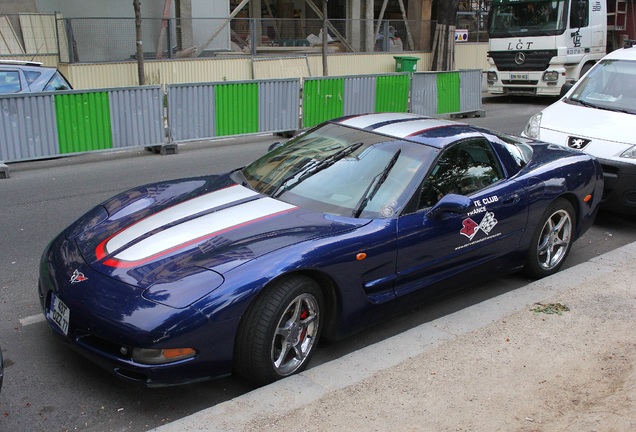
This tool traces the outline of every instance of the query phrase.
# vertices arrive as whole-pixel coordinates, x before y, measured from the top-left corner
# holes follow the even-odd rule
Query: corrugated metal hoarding
[[[151,146],[164,144],[165,138],[165,130],[163,118],[163,90],[159,85],[133,88],[113,89],[109,91],[109,98],[113,148],[121,148],[135,146]]]
[[[259,89],[259,123],[258,127],[259,131],[270,131],[274,132],[293,131],[299,129],[300,103],[300,79],[261,81],[258,83]]]
[[[194,84],[182,84],[167,86],[168,98],[168,114],[171,139],[175,142],[206,139],[222,136],[257,133],[290,131],[298,129],[300,106],[300,79],[295,79],[272,80]]]
[[[254,133],[259,132],[258,128],[259,104],[258,84],[255,82],[234,83],[217,84],[215,89],[216,99],[217,127],[215,136],[224,136]]]
[[[309,78],[304,80],[303,99],[303,123],[304,127],[311,127],[329,119],[344,116],[345,78]]]
[[[109,96],[107,91],[101,92],[77,92],[55,95],[55,107],[59,141],[59,154],[65,154],[108,149],[112,148],[112,136],[109,107]]]
[[[376,95],[376,103],[375,112],[407,112],[408,108],[411,79],[409,73],[402,73],[380,76],[377,77]]]
[[[412,78],[411,103],[411,112],[423,115],[454,114],[475,112],[481,110],[481,70],[461,70],[463,71],[414,73]]]
[[[30,95],[0,95],[0,160],[5,162],[39,158],[58,154],[58,138],[53,94],[34,94]]]
[[[303,105],[303,127],[310,127],[327,120],[345,115],[350,115],[374,112],[407,112],[408,108],[410,81],[410,76],[407,72],[398,74],[376,75],[352,77],[318,78],[309,78],[304,80]]]
[[[168,114],[168,122],[171,140],[177,142],[207,138],[216,136],[216,118],[215,85],[211,83],[203,84],[179,84],[167,86]]]
[[[159,86],[109,89],[94,91],[70,91],[24,95],[8,95],[0,96],[0,140],[0,161],[9,162],[43,158],[60,155],[127,147],[160,145],[164,143],[163,132],[163,94]]]
[[[376,104],[376,76],[359,76],[346,78],[344,89],[344,115],[352,115],[372,112],[375,108]]]
[[[207,139],[231,135],[284,132],[312,126],[336,117],[373,112],[405,112],[409,111],[424,115],[472,113],[481,109],[481,70],[463,70],[448,72],[402,73],[320,78],[306,78],[301,92],[300,79],[295,78],[234,82],[175,84],[167,86],[168,124],[171,142]],[[0,103],[0,161],[9,162],[67,154],[139,146],[157,146],[165,143],[164,124],[164,93],[159,85],[86,91],[69,91],[24,95],[1,95]]]
[[[460,111],[463,113],[478,111],[482,109],[482,70],[478,69],[473,69],[469,70],[460,70]]]

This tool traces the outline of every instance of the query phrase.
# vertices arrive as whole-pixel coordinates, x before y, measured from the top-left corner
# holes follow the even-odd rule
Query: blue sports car
[[[559,271],[574,242],[593,224],[603,189],[602,169],[596,160],[580,151],[504,135],[460,123],[408,114],[381,113],[346,117],[324,123],[286,142],[247,166],[227,173],[145,185],[122,193],[95,207],[68,227],[45,248],[40,267],[39,294],[43,311],[54,333],[96,363],[124,379],[150,386],[178,384],[235,373],[260,386],[305,369],[321,338],[341,339],[420,301],[489,276],[520,270],[537,279]]]

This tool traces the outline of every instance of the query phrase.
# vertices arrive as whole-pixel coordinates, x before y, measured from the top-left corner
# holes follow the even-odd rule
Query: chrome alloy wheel
[[[545,270],[550,270],[559,265],[566,255],[571,242],[573,225],[570,215],[567,211],[561,209],[554,212],[546,221],[543,227],[539,240],[537,251],[538,264]]]
[[[316,339],[319,326],[320,313],[318,300],[312,295],[305,293],[296,297],[286,308],[277,325],[272,342],[271,355],[272,364],[276,372],[282,376],[289,376],[304,363],[306,358],[311,352]]]

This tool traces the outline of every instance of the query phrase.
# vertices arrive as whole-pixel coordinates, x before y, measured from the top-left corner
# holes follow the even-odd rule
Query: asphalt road
[[[244,164],[265,152],[268,146],[279,138],[270,135],[181,145],[177,155],[159,156],[143,150],[79,156],[45,161],[11,164],[11,179],[0,180],[0,341],[5,359],[5,380],[0,399],[0,431],[140,431],[147,430],[227,400],[253,389],[236,378],[228,378],[187,386],[157,389],[145,389],[115,379],[60,343],[52,335],[42,316],[36,293],[38,260],[47,242],[72,221],[91,207],[118,192],[140,184],[159,180],[221,172]],[[315,366],[404,331],[417,325],[526,285],[529,281],[521,276],[514,275],[481,284],[452,296],[407,312],[401,316],[338,343],[323,344],[312,362]],[[566,265],[571,266],[636,240],[636,222],[626,217],[602,213],[591,231],[575,244]],[[486,117],[461,120],[513,134],[519,133],[530,116],[553,101],[546,99],[520,99],[497,98],[485,100]]]

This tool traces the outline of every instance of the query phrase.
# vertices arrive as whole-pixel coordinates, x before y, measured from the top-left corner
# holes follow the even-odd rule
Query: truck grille
[[[488,55],[494,60],[498,70],[503,71],[543,71],[547,69],[551,59],[558,54],[556,50],[545,50],[543,51],[489,51]],[[516,55],[521,52],[525,55],[525,61],[521,64],[516,64],[515,59]]]

